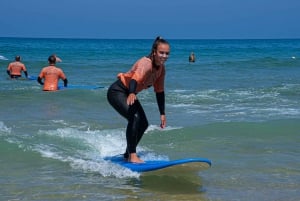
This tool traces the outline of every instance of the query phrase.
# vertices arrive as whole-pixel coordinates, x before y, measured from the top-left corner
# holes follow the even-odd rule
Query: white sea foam
[[[86,171],[97,172],[104,176],[113,176],[121,178],[124,177],[138,177],[140,174],[131,171],[104,159],[105,157],[114,156],[123,153],[126,146],[125,129],[97,130],[89,130],[83,131],[77,128],[72,128],[69,127],[65,128],[61,128],[54,130],[41,130],[37,133],[42,136],[44,135],[57,138],[58,144],[38,144],[34,146],[34,150],[40,153],[44,157],[51,158],[69,163],[72,168],[79,169]],[[143,160],[167,160],[168,156],[158,155],[146,147],[138,146],[137,150]],[[148,132],[156,130],[165,130],[153,125],[151,125],[147,131]],[[167,127],[166,130],[179,129],[176,127]],[[58,143],[62,139],[64,147]],[[62,122],[58,121],[57,123],[65,124],[67,122]],[[73,150],[75,148],[70,146],[76,146],[75,153]]]
[[[153,131],[159,130],[160,131],[167,131],[174,130],[182,128],[183,127],[179,127],[167,126],[166,127],[162,129],[160,126],[156,125],[151,125],[147,128],[146,133]]]
[[[9,60],[7,58],[1,55],[0,56],[0,60]]]
[[[81,157],[75,156],[66,156],[62,153],[60,153],[47,146],[37,146],[33,149],[40,153],[43,157],[55,159],[64,162],[69,163],[72,168],[82,170],[86,172],[97,172],[106,177],[107,176],[114,176],[119,178],[130,177],[139,177],[140,174],[133,172],[129,170],[98,157],[92,158],[94,157],[88,158]]]
[[[11,128],[8,128],[4,123],[0,121],[0,134],[4,133],[8,134],[6,133],[11,133]]]

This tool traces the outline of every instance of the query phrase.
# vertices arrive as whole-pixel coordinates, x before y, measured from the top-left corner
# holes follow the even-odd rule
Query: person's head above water
[[[48,60],[49,64],[55,64],[56,62],[56,57],[52,55],[50,56],[49,56]]]
[[[15,61],[20,61],[21,59],[22,58],[18,55],[16,56],[15,57]]]

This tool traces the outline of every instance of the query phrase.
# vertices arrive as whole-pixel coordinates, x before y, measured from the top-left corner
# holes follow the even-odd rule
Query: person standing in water
[[[20,56],[16,56],[15,58],[15,62],[12,62],[8,65],[7,69],[7,73],[10,77],[12,79],[16,79],[22,76],[22,71],[23,71],[27,79],[28,77],[28,75],[27,70],[25,66],[21,61],[21,57]]]
[[[189,57],[189,62],[195,62],[196,60],[195,56],[193,52],[192,51]]]
[[[157,37],[152,46],[151,53],[147,56],[140,58],[127,73],[119,73],[117,77],[118,78],[109,88],[107,94],[108,101],[117,112],[125,118],[126,118],[128,122],[126,132],[127,147],[123,158],[134,163],[141,163],[143,162],[138,156],[136,152],[136,148],[148,126],[148,121],[142,106],[137,97],[137,94],[143,90],[153,86],[160,114],[161,128],[166,127],[165,104],[165,95],[164,91],[165,73],[165,63],[169,57],[170,49],[169,43],[164,39],[160,37]]]
[[[56,62],[56,57],[52,55],[48,58],[49,66],[43,68],[40,73],[37,79],[38,83],[42,85],[43,85],[43,90],[46,91],[54,91],[58,90],[58,85],[59,79],[62,79],[64,83],[64,87],[68,87],[67,86],[68,81],[63,71],[59,68],[55,66]],[[43,84],[42,79],[44,79],[44,83]]]

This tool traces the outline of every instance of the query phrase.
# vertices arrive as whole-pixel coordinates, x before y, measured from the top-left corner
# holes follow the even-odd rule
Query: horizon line
[[[0,36],[0,38],[5,38],[32,39],[58,39],[83,40],[153,40],[153,38],[108,38],[102,37],[104,38],[82,37],[35,37],[17,36]],[[167,40],[299,40],[300,38],[288,38],[282,37],[284,38],[167,38]]]

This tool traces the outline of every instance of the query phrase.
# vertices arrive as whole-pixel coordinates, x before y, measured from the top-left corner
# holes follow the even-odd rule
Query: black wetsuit
[[[129,153],[136,153],[136,148],[139,142],[142,137],[148,126],[148,121],[144,111],[139,101],[136,99],[133,105],[127,105],[127,98],[129,94],[129,89],[126,88],[120,80],[118,80],[112,84],[108,90],[107,95],[108,100],[115,110],[121,114],[125,118],[129,121],[128,122],[126,133],[127,145],[126,152],[123,157],[127,158]]]

